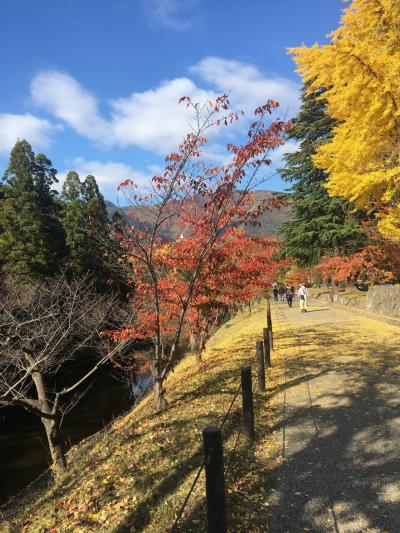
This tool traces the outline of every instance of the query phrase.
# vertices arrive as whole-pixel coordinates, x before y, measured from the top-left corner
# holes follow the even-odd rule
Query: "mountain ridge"
[[[259,218],[259,226],[245,226],[246,234],[257,237],[278,237],[280,226],[289,219],[289,215],[290,205],[284,207],[271,209],[263,212]],[[110,221],[116,212],[122,212],[123,216],[128,219],[131,224],[136,224],[140,227],[141,223],[135,217],[129,216],[128,212],[131,208],[128,206],[119,207],[109,201],[105,201]],[[252,209],[273,197],[277,192],[266,190],[256,190],[252,192],[251,207]],[[179,236],[180,230],[172,223],[165,229],[164,234],[165,238],[175,239]],[[239,228],[243,225],[238,224]]]

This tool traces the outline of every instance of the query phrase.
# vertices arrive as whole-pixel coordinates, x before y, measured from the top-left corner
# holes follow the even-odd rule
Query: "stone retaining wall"
[[[352,306],[363,308],[367,307],[365,304],[366,300],[365,293],[361,296],[356,297],[351,295],[347,295],[340,292],[332,295],[328,292],[320,294],[316,298],[316,300],[324,301],[329,302],[336,302],[343,305]]]
[[[342,305],[358,307],[380,314],[397,318],[400,318],[400,285],[385,285],[381,286],[371,286],[364,297],[359,296],[355,297],[351,295],[347,295],[340,292],[334,296],[334,301]],[[332,301],[329,292],[320,295],[316,300],[328,301]]]
[[[369,289],[366,300],[366,308],[371,311],[382,314],[395,317],[400,319],[400,285],[384,285],[380,286],[374,286]]]

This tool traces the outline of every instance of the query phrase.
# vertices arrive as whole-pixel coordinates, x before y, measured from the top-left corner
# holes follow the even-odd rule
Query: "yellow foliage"
[[[315,164],[329,174],[327,189],[332,196],[341,196],[353,202],[357,208],[372,209],[385,207],[379,211],[379,227],[384,236],[400,241],[400,142],[400,2],[396,0],[353,0],[350,6],[345,9],[340,26],[331,36],[331,43],[323,46],[302,47],[289,49],[305,82],[310,82],[309,92],[324,88],[323,98],[327,101],[327,112],[338,121],[331,141],[321,146],[314,157]]]

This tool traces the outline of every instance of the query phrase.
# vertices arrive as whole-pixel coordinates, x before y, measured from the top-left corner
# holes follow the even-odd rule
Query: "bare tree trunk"
[[[202,353],[204,349],[205,345],[205,336],[204,334],[200,334],[197,342],[196,357],[196,363],[198,363],[198,364],[202,362]]]
[[[189,348],[192,353],[196,351],[197,349],[197,344],[195,335],[192,331],[190,334],[189,341]]]
[[[163,380],[159,377],[155,377],[154,382],[154,398],[155,406],[157,411],[161,411],[165,409],[166,405],[165,392],[165,390],[163,386]]]
[[[196,363],[199,364],[202,362],[202,352],[199,347],[198,347],[196,351]]]
[[[65,472],[67,466],[64,452],[60,436],[59,419],[56,412],[50,408],[45,386],[42,374],[38,370],[34,369],[31,374],[34,382],[41,410],[45,413],[48,413],[52,418],[48,418],[42,417],[42,422],[45,428],[50,452],[54,467],[56,477]],[[30,359],[29,354],[26,358]]]
[[[163,364],[162,362],[164,354],[164,346],[162,342],[159,334],[158,333],[156,340],[154,348],[155,348],[154,360],[151,368],[154,384],[153,388],[155,408],[157,412],[164,410],[166,406],[165,394],[165,390],[163,386]]]
[[[60,436],[59,419],[52,420],[46,419],[42,419],[45,428],[50,452],[53,464],[55,477],[58,477],[63,474],[66,470],[67,466],[65,455],[62,442]]]

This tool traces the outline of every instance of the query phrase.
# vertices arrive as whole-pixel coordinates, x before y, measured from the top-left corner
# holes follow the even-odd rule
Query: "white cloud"
[[[134,92],[130,96],[109,101],[112,116],[108,121],[100,115],[98,100],[70,75],[56,71],[40,72],[33,80],[31,86],[31,93],[34,103],[66,123],[80,134],[101,145],[125,147],[133,145],[163,154],[175,148],[189,128],[191,116],[184,105],[178,105],[179,98],[183,95],[190,95],[195,100],[203,100],[215,97],[213,92],[200,89],[188,78],[178,78],[161,83],[159,87],[142,92]]]
[[[144,172],[133,169],[131,166],[121,162],[111,161],[102,162],[98,160],[87,160],[81,157],[77,157],[70,163],[69,168],[58,174],[59,181],[58,188],[60,190],[69,170],[75,170],[83,180],[87,175],[93,175],[102,191],[106,190],[110,192],[116,192],[118,185],[126,179],[131,179],[139,186],[143,186],[147,184],[149,180],[149,176]]]
[[[98,103],[97,99],[71,76],[65,73],[53,70],[38,73],[32,81],[31,86],[31,95],[35,104],[41,107],[51,114],[62,120],[81,134],[93,139],[100,139],[107,135],[108,131],[108,124],[101,116],[98,107]]]
[[[194,23],[192,11],[196,6],[199,3],[198,0],[142,0],[142,2],[152,23],[156,26],[160,26],[179,31],[184,31],[190,29]]]
[[[0,113],[0,152],[9,152],[13,147],[15,143],[18,139],[26,139],[35,149],[47,148],[51,143],[51,134],[55,128],[47,120],[36,117],[30,114],[18,114]]]
[[[189,125],[192,117],[184,105],[178,105],[179,98],[184,95],[190,95],[194,101],[202,101],[215,97],[213,92],[200,89],[189,78],[179,78],[162,83],[158,88],[138,93],[134,93],[129,97],[111,101],[113,111],[111,128],[113,141],[123,147],[131,144],[160,153],[165,153],[174,148],[181,142],[183,135],[189,131]]]
[[[284,115],[288,111],[288,117],[295,115],[298,109],[298,85],[292,81],[284,78],[266,76],[253,65],[213,57],[209,57],[190,68],[190,72],[196,75],[201,83],[197,84],[188,77],[182,77],[164,81],[158,86],[142,92],[134,92],[128,96],[109,101],[110,116],[106,118],[100,113],[100,105],[96,97],[70,75],[56,71],[48,71],[39,73],[32,82],[31,91],[33,102],[67,124],[80,134],[101,145],[108,147],[112,146],[125,147],[132,145],[161,154],[174,150],[184,135],[189,131],[192,114],[184,105],[178,105],[178,101],[181,96],[190,96],[193,100],[203,102],[229,90],[232,107],[237,110],[252,111],[269,98],[278,100],[281,104],[280,115]],[[218,131],[210,131],[211,140],[214,144],[217,136],[220,138],[234,135],[239,131],[237,126],[229,131],[223,128]]]
[[[285,154],[287,154],[295,152],[299,147],[299,143],[298,143],[294,141],[287,141],[285,144],[278,147],[274,150],[270,152],[270,158],[273,166],[274,165],[278,163],[280,164],[282,163],[282,159]]]
[[[251,112],[269,99],[277,100],[280,105],[280,115],[288,113],[288,119],[297,113],[299,106],[299,85],[291,80],[276,76],[266,77],[256,66],[233,60],[228,60],[216,57],[208,57],[188,69],[193,73],[209,83],[220,93],[229,92],[230,101],[236,106],[247,112]]]

